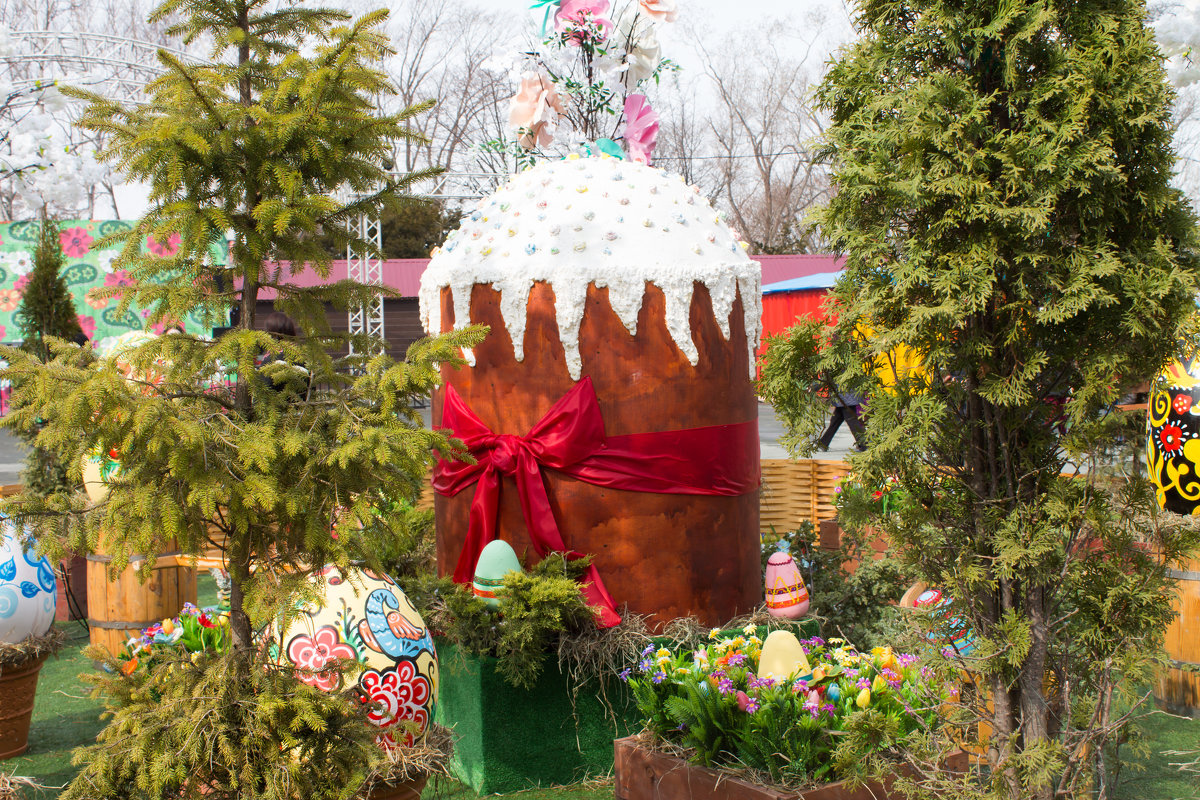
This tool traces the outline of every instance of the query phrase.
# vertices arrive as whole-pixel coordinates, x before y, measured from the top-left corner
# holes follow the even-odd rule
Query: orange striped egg
[[[767,610],[772,616],[789,619],[799,619],[808,612],[810,604],[810,597],[801,573],[792,557],[787,551],[787,543],[785,539],[777,543],[777,551],[768,558],[765,570],[765,589]]]

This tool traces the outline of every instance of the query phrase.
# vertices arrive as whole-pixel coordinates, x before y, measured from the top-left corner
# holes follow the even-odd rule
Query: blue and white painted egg
[[[0,642],[12,644],[18,643],[31,636],[43,636],[54,623],[57,601],[57,582],[53,567],[48,559],[36,556],[34,543],[29,539],[28,547],[24,547],[15,523],[3,518],[0,529],[4,539],[0,546]]]

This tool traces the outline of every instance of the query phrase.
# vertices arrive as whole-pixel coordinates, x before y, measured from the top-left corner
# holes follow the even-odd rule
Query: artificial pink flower
[[[562,0],[558,11],[555,15],[555,29],[560,33],[566,33],[572,44],[578,45],[586,41],[597,43],[604,41],[612,30],[614,23],[606,16],[610,5],[609,0]]]
[[[13,288],[22,293],[29,282],[29,275],[28,273],[17,278],[13,285]]]
[[[639,11],[657,21],[674,22],[678,14],[675,0],[639,0]]]
[[[80,258],[86,255],[93,240],[84,227],[76,227],[60,231],[60,240],[63,252],[67,257]]]
[[[563,113],[561,99],[550,80],[536,72],[528,71],[522,74],[522,82],[517,94],[509,102],[509,126],[519,132],[519,144],[527,150],[536,146],[546,147],[553,139],[547,125]]]
[[[181,237],[178,233],[174,233],[169,236],[165,242],[158,242],[153,235],[147,235],[147,247],[151,253],[157,256],[164,257],[172,256],[178,251],[181,241]]]
[[[626,125],[622,136],[626,150],[632,160],[649,165],[656,141],[659,125],[659,115],[652,109],[643,94],[631,94],[626,99],[624,106]]]
[[[94,317],[91,316],[77,315],[77,319],[84,334],[89,340],[93,339],[96,329],[96,323]]]

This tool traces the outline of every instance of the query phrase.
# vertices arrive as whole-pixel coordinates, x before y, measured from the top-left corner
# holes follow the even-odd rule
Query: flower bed
[[[862,654],[840,640],[804,639],[801,644],[805,657],[794,662],[786,676],[758,675],[764,643],[749,626],[744,634],[730,637],[714,630],[710,644],[694,651],[674,652],[667,648],[648,648],[628,681],[648,729],[656,738],[691,751],[690,761],[706,767],[735,768],[763,777],[763,781],[797,789],[850,776],[853,770],[837,766],[860,764],[869,756],[903,744],[907,738],[933,727],[945,692],[929,670],[921,667],[914,657],[881,648]],[[851,753],[852,742],[860,742],[865,750]]]

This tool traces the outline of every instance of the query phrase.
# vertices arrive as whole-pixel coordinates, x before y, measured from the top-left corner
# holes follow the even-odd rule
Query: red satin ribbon
[[[470,583],[483,545],[497,538],[501,476],[514,477],[529,537],[539,557],[552,551],[565,552],[570,560],[584,556],[567,548],[553,514],[541,471],[547,467],[591,484],[630,491],[711,496],[736,496],[758,489],[760,469],[757,422],[608,437],[590,378],[585,378],[559,399],[526,436],[493,433],[470,409],[451,385],[446,388],[442,425],[462,439],[476,464],[440,459],[434,471],[433,488],[442,496],[453,496],[474,483],[476,487],[469,516],[468,534],[454,572],[455,582]],[[598,626],[611,627],[621,620],[594,564],[585,572],[583,594],[599,614]]]

